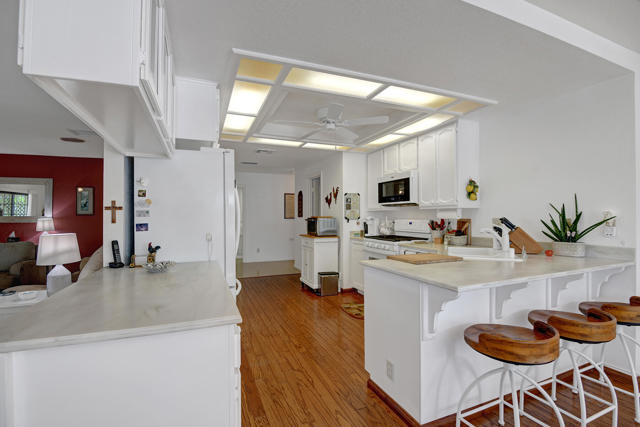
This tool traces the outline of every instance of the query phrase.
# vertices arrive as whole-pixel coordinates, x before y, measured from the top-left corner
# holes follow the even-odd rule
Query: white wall
[[[540,219],[548,216],[550,202],[557,206],[564,202],[573,216],[573,194],[577,192],[580,208],[583,212],[583,227],[602,219],[603,210],[612,210],[617,216],[617,238],[604,238],[601,230],[594,231],[583,240],[588,243],[615,246],[634,246],[635,221],[634,122],[633,76],[625,76],[574,92],[562,94],[545,102],[508,108],[495,107],[478,112],[475,117],[480,123],[480,157],[482,206],[471,214],[475,230],[489,223],[492,217],[505,216],[525,230],[537,240],[549,241],[541,232]]]
[[[125,174],[124,170],[125,164],[124,156],[116,151],[108,144],[104,144],[103,179],[104,186],[103,191],[103,206],[109,206],[112,200],[116,201],[117,206],[123,206],[125,184],[124,180]],[[113,261],[111,249],[111,240],[118,240],[121,250],[125,247],[124,243],[125,235],[125,228],[124,211],[118,211],[116,215],[117,219],[115,224],[111,224],[111,211],[106,211],[100,206],[96,206],[98,213],[102,210],[103,220],[103,242],[104,246],[103,257],[103,265],[107,266],[109,262]]]
[[[237,174],[237,184],[244,186],[243,233],[243,262],[262,262],[294,259],[293,248],[295,228],[295,219],[284,219],[284,193],[294,193],[295,182],[293,174],[249,173],[242,172]]]

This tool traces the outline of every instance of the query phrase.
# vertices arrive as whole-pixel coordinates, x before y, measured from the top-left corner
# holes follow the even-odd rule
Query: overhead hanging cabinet
[[[21,0],[18,51],[18,64],[22,66],[23,73],[84,122],[117,150],[124,154],[144,156],[171,156],[175,149],[174,72],[171,42],[163,0]]]

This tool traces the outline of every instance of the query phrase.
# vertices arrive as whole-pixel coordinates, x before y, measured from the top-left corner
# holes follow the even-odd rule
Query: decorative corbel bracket
[[[458,298],[459,294],[458,292],[432,285],[421,286],[422,310],[422,339],[425,340],[431,339],[435,334],[437,329],[437,322],[439,313],[443,311],[448,303]]]
[[[587,291],[587,299],[591,300],[596,299],[600,296],[601,290],[603,285],[609,281],[612,277],[625,271],[628,266],[624,266],[620,267],[594,271],[587,273],[587,282],[588,286]]]
[[[492,323],[503,317],[503,309],[505,302],[511,299],[512,293],[518,290],[526,288],[529,284],[529,281],[496,287],[490,289],[490,305],[491,303],[490,318]]]
[[[558,303],[559,295],[562,291],[567,289],[569,283],[579,280],[585,276],[584,273],[575,274],[559,277],[551,278],[546,280],[546,309],[552,309],[558,307]]]

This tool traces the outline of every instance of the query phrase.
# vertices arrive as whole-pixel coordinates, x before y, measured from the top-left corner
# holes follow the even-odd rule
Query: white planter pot
[[[567,242],[552,242],[552,248],[554,255],[574,257],[585,257],[586,251],[586,244],[579,242],[575,243]]]

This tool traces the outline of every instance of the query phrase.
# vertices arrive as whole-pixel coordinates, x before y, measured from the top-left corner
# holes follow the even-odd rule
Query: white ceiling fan
[[[276,120],[272,123],[309,127],[314,127],[319,128],[301,137],[302,140],[307,139],[318,133],[329,131],[333,133],[342,141],[352,143],[359,135],[348,129],[348,127],[379,124],[386,124],[389,120],[389,116],[376,116],[348,119],[343,119],[343,115],[344,105],[336,103],[330,103],[329,105],[318,109],[316,114],[318,121],[313,122],[309,121],[298,121]]]

